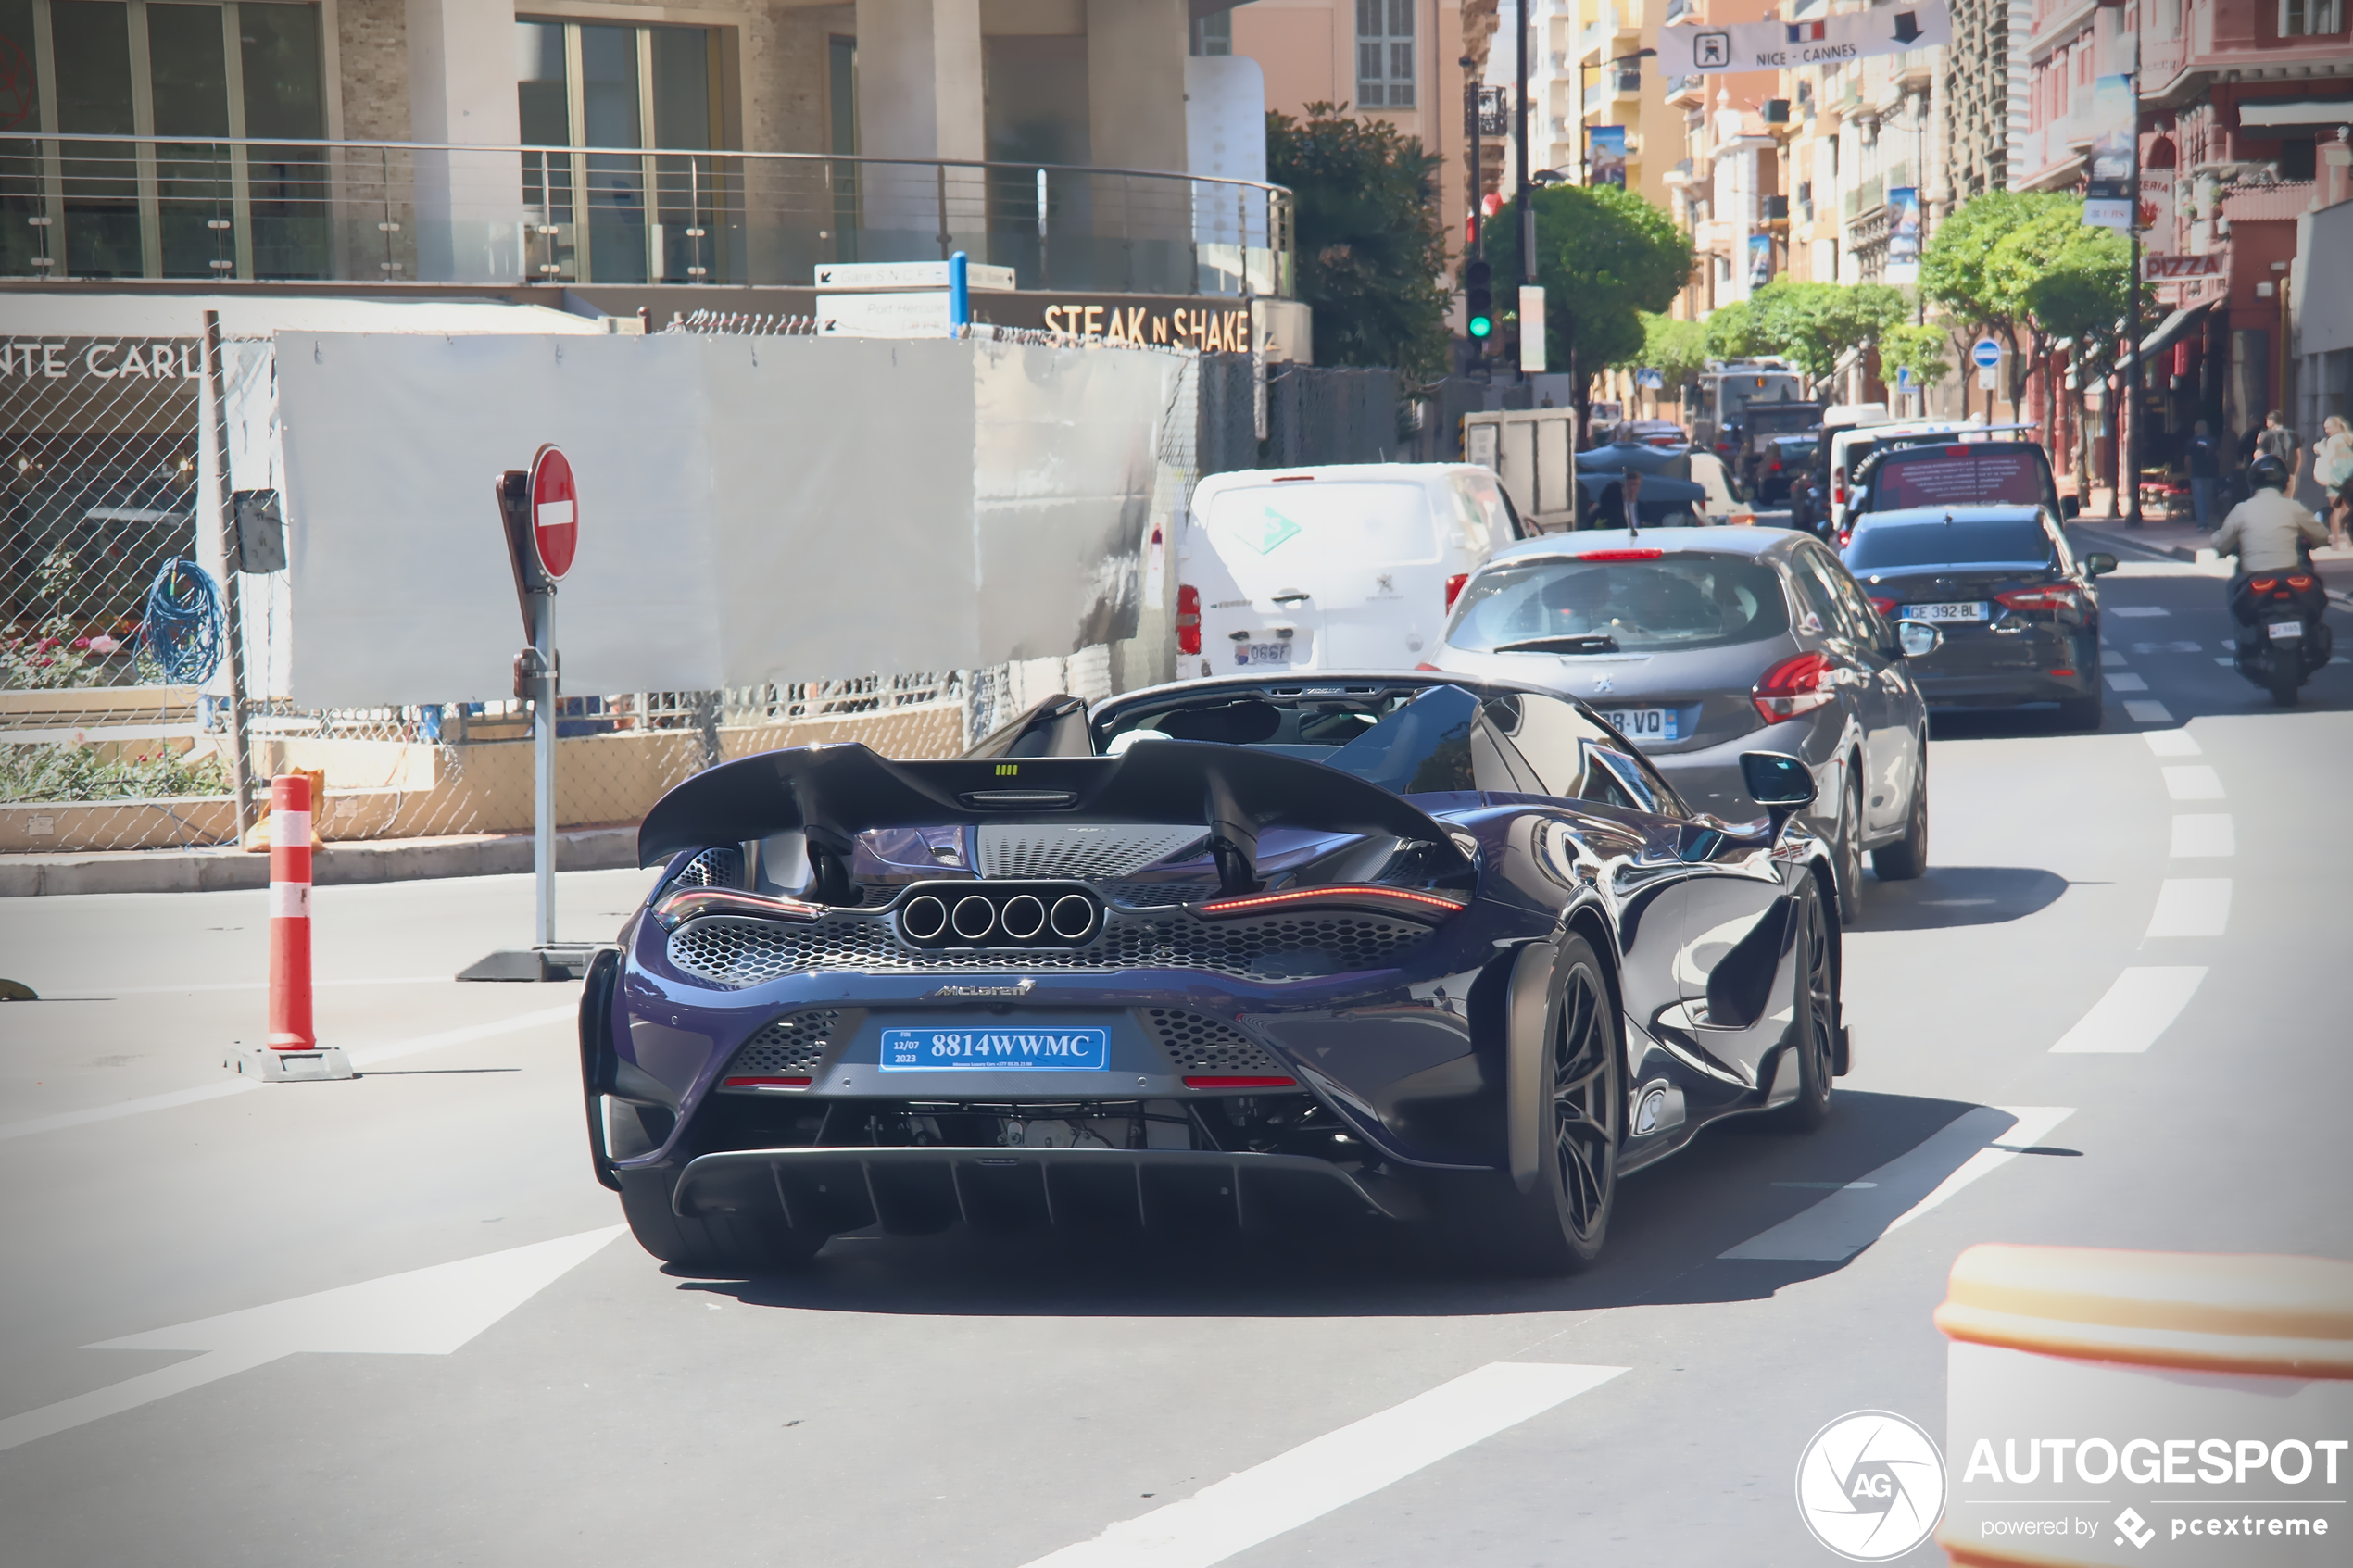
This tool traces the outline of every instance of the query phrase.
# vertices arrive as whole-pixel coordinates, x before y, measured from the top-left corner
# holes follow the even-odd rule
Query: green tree
[[[1640,352],[1645,337],[1642,313],[1665,311],[1689,278],[1693,257],[1689,239],[1667,214],[1636,194],[1611,185],[1540,187],[1534,194],[1538,282],[1546,289],[1547,362],[1576,374],[1575,395],[1580,424],[1588,408],[1590,376],[1603,367],[1623,363]],[[1489,223],[1487,253],[1504,303],[1522,280],[1517,202]]]
[[[1705,318],[1705,342],[1710,358],[1725,360],[1752,358],[1773,352],[1767,338],[1762,316],[1748,301],[1734,301],[1717,307]]]
[[[2026,227],[1996,247],[1989,264],[2012,282],[2025,303],[2034,338],[2036,358],[2049,376],[2051,345],[2070,342],[2077,385],[2072,395],[2079,439],[2076,472],[2090,472],[2090,433],[2082,415],[2083,386],[2112,370],[2120,345],[2120,327],[2130,307],[2130,244],[2120,232],[2104,227],[2067,226],[2054,219]]]
[[[1445,241],[1436,210],[1440,159],[1386,121],[1351,117],[1345,105],[1308,104],[1303,119],[1275,111],[1267,115],[1268,179],[1293,191],[1298,297],[1314,308],[1316,358],[1326,364],[1392,367],[1416,377],[1432,377],[1446,370],[1448,341],[1444,319],[1452,292],[1445,277]]]
[[[1950,344],[1947,330],[1942,325],[1917,325],[1900,322],[1885,329],[1877,341],[1882,379],[1893,380],[1899,370],[1909,370],[1914,385],[1924,388],[1935,385],[1952,371],[1952,365],[1944,356]]]
[[[1644,336],[1636,355],[1616,363],[1614,368],[1631,369],[1648,368],[1658,371],[1664,384],[1661,393],[1673,388],[1678,395],[1705,369],[1709,356],[1705,322],[1679,320],[1661,313],[1643,312],[1639,315]]]
[[[2047,351],[2047,338],[2036,338],[2024,288],[2037,270],[2033,257],[2061,242],[2063,229],[2081,226],[2081,198],[2063,194],[1995,191],[1971,197],[1935,228],[1921,256],[1920,289],[1928,299],[1941,306],[1969,338],[1996,332],[2011,343],[2011,402],[2021,398],[2027,376]]]
[[[1901,291],[1884,284],[1843,285],[1830,282],[1798,282],[1778,277],[1753,295],[1735,321],[1727,324],[1724,334],[1728,346],[1736,337],[1748,354],[1768,353],[1782,356],[1814,382],[1825,379],[1850,352],[1876,345],[1883,332],[1903,320],[1909,308]]]

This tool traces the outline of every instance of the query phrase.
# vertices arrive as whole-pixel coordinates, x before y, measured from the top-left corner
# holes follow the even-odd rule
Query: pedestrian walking
[[[2214,526],[2214,508],[2221,457],[2221,444],[2212,436],[2208,422],[2197,420],[2188,445],[2186,458],[2196,526],[2200,531],[2210,531]]]
[[[2330,545],[2335,547],[2346,547],[2349,544],[2348,533],[2353,532],[2353,433],[2343,417],[2332,414],[2324,418],[2322,437],[2313,448],[2314,479],[2323,489],[2327,496]]]
[[[2295,430],[2287,424],[2282,412],[2274,408],[2267,414],[2263,430],[2259,433],[2256,444],[2258,452],[2277,458],[2287,472],[2291,493],[2300,474],[2300,442]]]

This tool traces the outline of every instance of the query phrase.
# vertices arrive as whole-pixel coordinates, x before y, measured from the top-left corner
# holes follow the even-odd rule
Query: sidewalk
[[[258,889],[269,885],[269,855],[223,847],[0,857],[0,897],[46,895]],[[313,884],[323,885],[523,872],[533,870],[533,836],[527,834],[471,835],[330,844],[313,854]],[[556,836],[556,866],[562,871],[627,868],[635,865],[635,828],[598,828],[560,832]]]
[[[2068,523],[2068,527],[2098,547],[2195,563],[2218,561],[2210,546],[2211,532],[2200,532],[2187,520],[2152,519],[2136,530],[2121,519],[2093,516],[2089,511]],[[2324,547],[2313,551],[2313,558],[2332,598],[2341,608],[2353,608],[2353,549]]]

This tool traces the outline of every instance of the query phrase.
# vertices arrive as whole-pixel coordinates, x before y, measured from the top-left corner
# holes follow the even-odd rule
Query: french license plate
[[[879,1067],[883,1072],[980,1071],[1104,1071],[1108,1068],[1109,1031],[1103,1028],[1050,1028],[994,1027],[987,1028],[883,1029]]]
[[[1629,740],[1639,742],[1646,741],[1673,742],[1680,739],[1679,710],[1673,708],[1643,708],[1604,710],[1604,717]]]
[[[1990,618],[1989,605],[1984,600],[1926,604],[1905,605],[1900,612],[1901,618],[1934,622],[1984,621]]]
[[[1288,640],[1269,643],[1242,643],[1235,645],[1237,665],[1241,667],[1279,665],[1288,666],[1293,662],[1293,644]]]
[[[2300,621],[2282,621],[2271,622],[2268,627],[2268,635],[2272,641],[2292,640],[2300,640],[2304,633]]]

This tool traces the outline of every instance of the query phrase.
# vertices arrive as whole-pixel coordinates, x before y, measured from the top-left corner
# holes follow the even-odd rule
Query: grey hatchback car
[[[1654,763],[1693,809],[1730,822],[1767,815],[1746,792],[1739,759],[1743,751],[1769,750],[1804,758],[1817,777],[1816,825],[1833,846],[1843,915],[1856,918],[1862,855],[1883,881],[1918,877],[1928,863],[1927,712],[1895,628],[1878,612],[1836,555],[1812,536],[1782,530],[1718,527],[1585,532],[1532,538],[1494,555],[1462,588],[1442,641],[1424,667],[1552,688],[1589,703]]]

